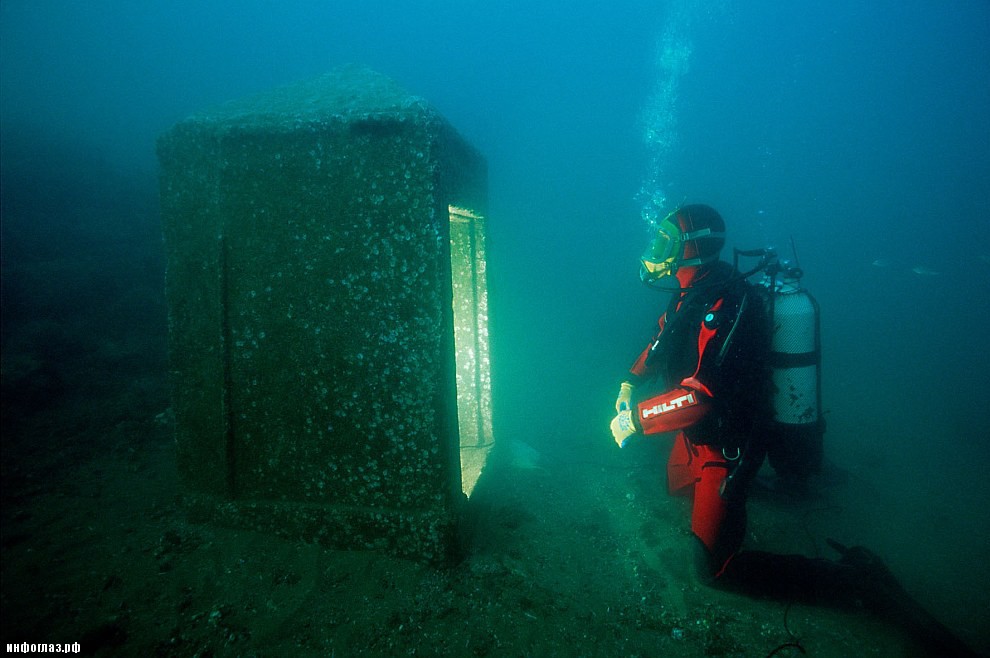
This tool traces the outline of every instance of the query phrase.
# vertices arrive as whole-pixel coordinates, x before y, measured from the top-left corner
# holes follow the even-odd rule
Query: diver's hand
[[[634,386],[628,382],[623,382],[620,386],[620,391],[615,404],[616,413],[621,413],[622,411],[631,409],[631,396]]]
[[[630,437],[637,432],[632,416],[632,412],[628,409],[624,409],[612,420],[610,427],[614,440],[619,447],[623,448]]]

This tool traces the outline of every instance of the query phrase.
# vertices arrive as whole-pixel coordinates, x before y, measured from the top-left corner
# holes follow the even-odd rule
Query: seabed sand
[[[66,409],[21,429],[18,442],[5,450],[3,528],[3,642],[81,642],[85,655],[200,656],[352,655],[543,656],[766,656],[785,643],[776,655],[798,655],[800,646],[813,656],[921,655],[901,632],[859,610],[842,611],[747,598],[698,586],[689,570],[688,501],[665,495],[662,476],[666,440],[620,452],[604,442],[600,448],[542,456],[543,469],[516,469],[511,459],[493,460],[470,501],[471,522],[463,561],[443,569],[369,552],[346,552],[247,531],[191,523],[179,505],[168,413],[141,415],[122,406],[112,427],[73,427],[79,416]],[[824,536],[838,536],[854,507],[862,515],[882,515],[883,510],[849,505],[865,498],[857,478],[816,498],[801,502],[757,497],[750,503],[750,546],[813,554],[825,551]],[[30,434],[73,433],[78,435],[57,452],[33,449]],[[599,446],[588,437],[575,444]]]

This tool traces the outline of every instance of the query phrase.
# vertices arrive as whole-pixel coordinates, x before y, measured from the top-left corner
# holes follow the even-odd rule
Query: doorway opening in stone
[[[470,497],[494,444],[492,425],[491,372],[488,329],[488,297],[486,273],[485,234],[485,217],[471,210],[449,205],[451,248],[451,259],[458,423],[460,440],[461,479],[463,492]]]

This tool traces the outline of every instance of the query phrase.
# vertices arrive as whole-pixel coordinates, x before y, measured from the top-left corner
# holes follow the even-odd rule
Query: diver
[[[867,549],[828,542],[841,555],[839,561],[742,549],[746,528],[746,501],[749,488],[777,440],[772,423],[770,364],[772,323],[768,311],[772,289],[749,283],[736,266],[719,259],[725,240],[725,224],[717,211],[705,204],[680,206],[656,225],[656,233],[641,260],[641,279],[650,286],[672,293],[669,304],[659,319],[659,328],[631,367],[628,377],[621,383],[610,428],[615,442],[621,447],[636,436],[676,432],[667,467],[668,492],[692,496],[691,529],[695,539],[695,569],[700,580],[709,585],[746,593],[817,604],[865,606],[917,631],[923,629],[922,639],[943,655],[969,655],[965,647],[908,596],[879,558]],[[815,448],[798,470],[801,478],[812,474],[820,464],[820,452]]]

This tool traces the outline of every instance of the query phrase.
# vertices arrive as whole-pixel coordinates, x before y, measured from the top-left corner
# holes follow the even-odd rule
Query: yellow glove
[[[617,414],[625,410],[631,409],[631,396],[634,386],[628,382],[623,382],[620,386],[620,391],[616,401],[615,407]]]
[[[617,416],[611,422],[610,427],[614,440],[619,447],[623,448],[630,437],[637,432],[632,416],[631,410],[626,409],[619,412]]]

